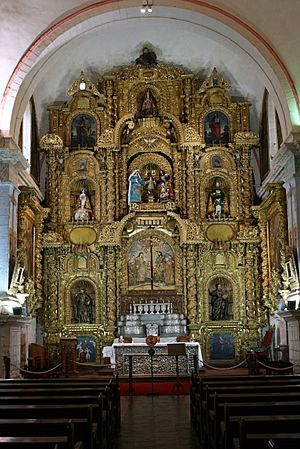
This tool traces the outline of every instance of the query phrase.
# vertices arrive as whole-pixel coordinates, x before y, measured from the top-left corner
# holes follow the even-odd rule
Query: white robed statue
[[[82,190],[77,201],[78,206],[79,206],[75,213],[75,220],[90,220],[92,217],[92,210],[90,202],[86,189],[82,189]]]

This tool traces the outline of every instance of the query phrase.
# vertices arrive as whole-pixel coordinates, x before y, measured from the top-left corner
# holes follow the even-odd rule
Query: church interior
[[[88,367],[109,367],[122,375],[170,375],[182,368],[189,376],[194,369],[238,366],[246,362],[262,363],[293,367],[294,374],[300,373],[300,291],[299,280],[300,240],[298,223],[300,219],[299,157],[300,127],[300,52],[297,38],[299,2],[227,0],[153,0],[86,1],[4,0],[1,5],[0,58],[1,63],[0,158],[0,378],[10,377],[19,379],[26,370],[46,372],[58,367],[69,374]]]

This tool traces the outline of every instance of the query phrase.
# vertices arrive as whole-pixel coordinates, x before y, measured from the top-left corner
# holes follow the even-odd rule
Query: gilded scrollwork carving
[[[44,215],[40,215],[36,223],[37,238],[36,251],[37,274],[35,288],[36,304],[30,294],[31,309],[40,313],[48,331],[46,335],[49,352],[52,358],[60,336],[91,336],[97,342],[97,360],[101,359],[101,346],[112,343],[119,315],[128,309],[134,298],[147,301],[151,296],[160,301],[167,295],[176,310],[184,313],[195,339],[204,345],[203,353],[209,358],[213,341],[227,337],[235,346],[235,357],[241,357],[243,343],[258,336],[257,328],[265,323],[266,316],[274,309],[277,285],[269,261],[268,227],[275,212],[284,222],[284,212],[278,205],[282,198],[279,194],[275,211],[264,205],[252,208],[252,187],[251,148],[259,143],[257,136],[249,130],[249,105],[248,101],[236,102],[229,96],[230,85],[215,68],[205,81],[194,74],[172,66],[143,62],[144,53],[134,64],[103,76],[97,89],[82,73],[67,92],[73,97],[67,105],[50,105],[50,133],[42,138],[41,145],[47,155],[46,202],[49,212],[49,223],[43,228]],[[232,291],[231,311],[221,323],[212,319],[209,292],[218,279],[225,279]],[[75,320],[71,291],[79,283],[90,282],[93,287],[93,319],[83,323]],[[82,115],[89,120],[90,140],[82,143],[71,138],[77,131],[75,120]],[[280,242],[277,275],[280,280],[285,251],[283,227],[279,225]],[[132,175],[138,169],[145,189],[131,196]],[[221,193],[221,214],[209,204],[218,186]],[[81,209],[89,211],[86,220],[77,219],[80,199]],[[146,261],[154,271],[147,276],[142,273]],[[144,248],[140,257],[134,246]],[[138,266],[140,271],[137,276],[132,267]],[[154,251],[146,260],[145,252]],[[83,191],[87,198],[80,197]]]
[[[63,142],[61,138],[57,135],[53,133],[48,133],[41,138],[40,143],[40,148],[44,150],[48,150],[52,149],[55,150],[61,150],[63,147]]]

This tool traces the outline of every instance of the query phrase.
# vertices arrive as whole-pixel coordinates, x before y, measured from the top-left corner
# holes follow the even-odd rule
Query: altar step
[[[134,377],[131,383],[128,377],[124,377],[120,376],[120,391],[122,396],[129,396],[152,395],[189,395],[191,386],[191,380],[190,376],[186,376],[177,378],[172,376],[153,376],[153,383],[151,376],[144,376]]]

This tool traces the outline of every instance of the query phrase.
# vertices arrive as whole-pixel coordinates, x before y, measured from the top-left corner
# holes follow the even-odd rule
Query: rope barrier
[[[12,363],[11,362],[11,366],[12,366],[17,369],[21,372],[26,373],[39,375],[42,374],[46,374],[51,372],[55,370],[61,366],[63,364],[61,363],[54,367],[48,370],[44,371],[32,371],[23,369],[20,367]]]
[[[89,366],[98,368],[98,367],[100,368],[105,367],[109,367],[113,365],[114,364],[97,364],[85,362],[84,363],[75,361],[71,361],[71,362],[77,364],[75,365],[84,366]]]
[[[289,370],[295,366],[294,364],[290,364],[290,366],[286,367],[281,367],[283,368],[278,367],[274,367],[269,365],[267,365],[262,362],[258,360],[256,361],[262,366],[268,369],[274,370],[277,371],[284,371]]]
[[[244,360],[238,364],[234,366],[230,367],[225,367],[219,368],[221,367],[215,367],[213,366],[208,364],[202,360],[203,361],[199,361],[201,362],[206,366],[209,368],[217,370],[229,370],[237,368],[241,366],[246,362],[248,361],[246,359]]]

